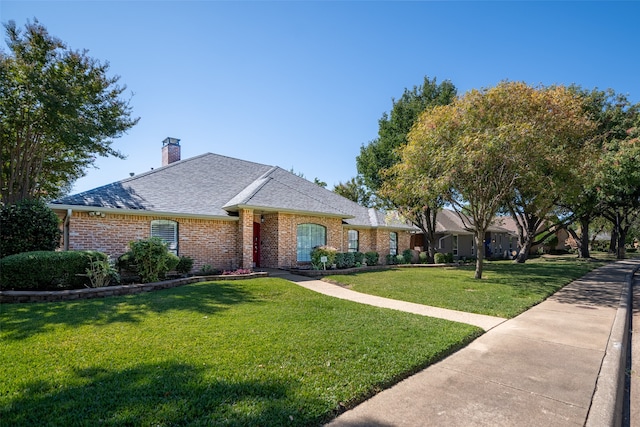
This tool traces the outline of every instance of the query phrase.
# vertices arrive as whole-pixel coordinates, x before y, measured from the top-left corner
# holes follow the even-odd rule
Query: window
[[[390,232],[390,255],[397,255],[398,253],[398,234],[395,232]]]
[[[359,238],[357,230],[348,230],[348,252],[358,252],[359,248],[359,243],[358,238]]]
[[[316,224],[299,224],[297,227],[297,261],[311,261],[311,252],[314,247],[326,245],[326,227]]]
[[[455,256],[459,255],[458,254],[458,235],[453,235],[452,238],[452,254]]]
[[[168,246],[169,252],[178,255],[178,224],[176,221],[168,220],[153,220],[151,223],[151,237],[157,237],[164,241]]]

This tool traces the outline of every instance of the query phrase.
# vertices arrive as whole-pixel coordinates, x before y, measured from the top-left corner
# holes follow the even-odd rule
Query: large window
[[[359,248],[358,231],[356,230],[348,230],[348,252],[358,252]]]
[[[326,245],[326,227],[316,224],[301,224],[297,226],[297,261],[302,262],[311,261],[311,252],[314,247]]]
[[[390,232],[390,255],[397,255],[398,253],[398,234],[395,232]]]
[[[153,220],[151,223],[151,237],[157,237],[164,241],[168,246],[169,251],[174,254],[178,256],[178,224],[176,221],[168,220]]]

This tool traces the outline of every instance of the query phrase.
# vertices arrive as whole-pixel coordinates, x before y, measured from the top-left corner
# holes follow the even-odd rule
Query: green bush
[[[386,264],[389,265],[395,265],[397,264],[397,260],[396,255],[388,254],[386,257]]]
[[[365,257],[364,253],[360,252],[355,252],[354,255],[354,260],[355,264],[360,264],[360,265],[365,261]]]
[[[312,250],[311,255],[311,262],[315,269],[320,269],[324,268],[324,265],[329,266],[335,263],[337,251],[336,249],[328,246],[318,246]],[[326,263],[322,263],[321,258],[324,256],[328,257]]]
[[[90,268],[92,261],[107,261],[107,256],[103,253],[92,251],[33,251],[8,256],[0,260],[0,290],[47,290],[76,289],[90,286],[91,281],[86,272]]]
[[[86,271],[86,275],[90,282],[91,287],[95,288],[108,286],[112,282],[116,283],[120,281],[120,276],[117,271],[115,266],[110,259],[103,259],[99,257],[96,258],[90,257],[90,262]]]
[[[142,283],[148,283],[157,281],[165,277],[166,273],[176,268],[180,260],[177,256],[168,251],[166,243],[156,237],[130,242],[131,255],[127,256],[129,265],[134,265]]]
[[[19,253],[37,251],[52,251],[59,247],[61,234],[59,227],[59,220],[55,213],[41,201],[35,200],[26,200],[12,205],[2,206],[0,210],[0,258]]]
[[[442,264],[446,262],[446,255],[438,252],[434,254],[434,262],[437,264]]]
[[[402,255],[404,264],[411,264],[413,260],[413,252],[411,249],[407,249],[403,251]]]
[[[347,252],[345,253],[336,253],[335,264],[338,269],[353,268],[356,264],[355,260],[355,256],[353,252]]]
[[[345,255],[345,253],[337,252],[335,258],[335,263],[337,268],[340,269],[346,268]]]
[[[420,264],[427,264],[428,260],[428,254],[425,252],[420,252],[419,255],[419,260]]]
[[[180,256],[179,261],[175,269],[179,274],[186,274],[190,273],[193,267],[194,261],[193,259],[187,256]]]
[[[445,256],[445,263],[453,263],[454,259],[453,258],[453,254],[451,253],[446,253]]]
[[[369,251],[364,254],[365,259],[367,266],[373,266],[378,264],[379,259],[379,255],[377,252],[373,251]]]

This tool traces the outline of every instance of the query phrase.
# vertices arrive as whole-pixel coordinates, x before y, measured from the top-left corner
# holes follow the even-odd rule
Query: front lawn
[[[530,259],[524,264],[515,264],[511,261],[491,261],[485,263],[482,280],[473,279],[475,266],[444,268],[399,268],[385,271],[329,276],[329,280],[341,283],[356,291],[384,297],[444,308],[508,318],[512,318],[540,302],[567,284],[604,263],[598,262],[587,262],[571,257]]]
[[[481,334],[481,330],[471,326],[352,303],[317,294],[280,279],[270,278],[225,282],[209,282],[138,295],[72,302],[0,306],[0,424],[10,426],[114,426],[127,425],[154,426],[187,425],[262,426],[318,425],[331,418],[337,409],[348,407],[437,360]]]

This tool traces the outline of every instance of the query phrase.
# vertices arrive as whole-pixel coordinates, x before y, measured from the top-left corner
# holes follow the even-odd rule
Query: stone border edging
[[[98,288],[90,288],[55,291],[0,291],[0,303],[54,302],[108,297],[134,294],[162,289],[167,289],[204,281],[219,280],[238,280],[259,277],[268,277],[268,272],[256,272],[254,273],[239,275],[226,275],[196,276],[162,281],[153,283],[111,286]]]
[[[640,270],[640,264],[626,275],[621,294],[619,306],[616,313],[604,358],[596,382],[596,386],[586,420],[585,427],[615,426],[621,426],[623,417],[623,403],[627,353],[629,342],[629,329],[632,301],[632,295],[631,291],[635,273]]]

